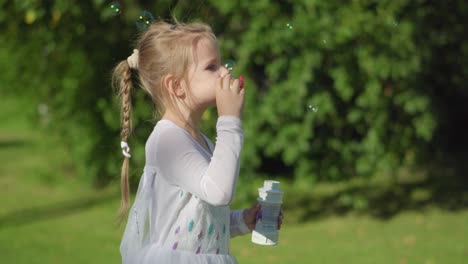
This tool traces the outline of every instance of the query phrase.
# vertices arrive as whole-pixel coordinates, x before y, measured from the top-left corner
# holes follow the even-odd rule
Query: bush
[[[427,150],[440,123],[437,111],[443,107],[434,108],[435,88],[424,78],[436,74],[439,68],[424,64],[438,57],[431,52],[449,42],[459,50],[465,43],[450,38],[460,31],[457,22],[449,19],[450,9],[439,15],[442,36],[425,36],[433,31],[427,20],[434,16],[434,4],[406,0],[394,1],[239,1],[210,1],[188,2],[160,1],[144,5],[137,2],[124,2],[122,15],[113,16],[108,7],[109,2],[97,0],[77,3],[62,1],[1,1],[0,24],[6,30],[0,37],[0,58],[5,67],[0,80],[9,87],[5,92],[31,97],[32,105],[45,104],[49,106],[52,121],[47,128],[63,136],[75,161],[77,173],[99,185],[117,180],[122,159],[119,143],[119,112],[110,87],[110,71],[116,63],[130,55],[131,43],[137,32],[133,22],[142,9],[152,10],[155,17],[169,18],[172,12],[183,21],[202,20],[212,25],[222,45],[223,58],[237,61],[235,73],[246,76],[246,101],[244,115],[245,143],[242,155],[242,178],[261,174],[290,178],[302,183],[320,180],[334,181],[373,174],[377,170],[394,170],[400,166],[414,164],[422,152]],[[152,129],[150,101],[141,89],[134,92],[134,134],[130,141],[133,153],[131,174],[140,174],[144,163],[144,142]],[[204,114],[203,131],[215,139],[216,109],[211,109]],[[466,4],[458,0],[455,18],[466,14]],[[447,58],[447,64],[459,60],[454,56]],[[464,83],[454,82],[456,88]],[[452,74],[459,78],[460,71]],[[454,89],[452,95],[461,90]]]

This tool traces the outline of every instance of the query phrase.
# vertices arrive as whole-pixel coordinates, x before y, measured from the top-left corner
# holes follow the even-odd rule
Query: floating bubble
[[[116,16],[121,14],[122,12],[121,4],[117,1],[112,1],[114,2],[111,2],[109,6],[111,10],[113,15]]]
[[[307,105],[306,110],[308,112],[316,112],[318,111],[318,107],[312,104],[308,104],[310,105]]]
[[[44,103],[42,103],[38,105],[38,111],[41,116],[44,116],[48,114],[49,108],[48,110],[48,105]]]
[[[228,60],[224,63],[224,67],[231,72],[233,71],[235,64],[236,63],[232,60]]]
[[[145,10],[139,15],[136,21],[136,26],[138,30],[144,30],[148,29],[148,28],[154,20],[155,20],[153,15],[148,11]]]
[[[42,125],[47,125],[50,123],[51,119],[51,117],[49,113],[50,112],[49,109],[48,105],[44,103],[40,103],[37,109],[40,117],[40,121]]]
[[[286,24],[286,27],[291,30],[294,29],[294,23],[290,22]]]

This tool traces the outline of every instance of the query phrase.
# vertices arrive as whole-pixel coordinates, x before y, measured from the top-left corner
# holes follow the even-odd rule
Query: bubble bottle
[[[263,187],[258,189],[259,191],[259,195],[258,200],[261,206],[261,208],[257,215],[257,219],[255,228],[252,232],[252,237],[251,241],[256,244],[272,246],[278,244],[278,220],[281,208],[282,202],[283,191],[279,190],[279,182],[277,181],[266,180]]]

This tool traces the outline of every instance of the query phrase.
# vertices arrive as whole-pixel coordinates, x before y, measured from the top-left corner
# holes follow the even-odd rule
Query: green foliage
[[[276,170],[269,173],[289,173],[296,178],[337,180],[360,175],[371,175],[378,167],[391,169],[406,163],[399,158],[430,141],[437,123],[432,113],[429,96],[420,90],[415,81],[421,72],[422,49],[416,45],[414,8],[419,6],[411,1],[355,1],[345,4],[334,1],[295,1],[291,6],[279,1],[262,1],[241,6],[242,12],[231,10],[231,25],[243,25],[233,35],[240,36],[236,46],[231,49],[243,63],[243,71],[249,72],[250,81],[247,86],[247,95],[254,98],[248,101],[245,116],[245,127],[255,138],[246,139],[244,162],[252,164],[253,169],[275,166]],[[256,156],[279,159],[279,165],[268,164],[268,159],[259,160]],[[317,106],[318,112],[307,111],[308,105]],[[286,23],[293,23],[293,28],[287,28]]]
[[[245,144],[242,155],[242,175],[247,178],[259,174],[294,178],[297,182],[310,182],[318,180],[340,180],[361,175],[370,175],[377,169],[392,170],[402,165],[414,164],[416,155],[429,145],[441,122],[434,110],[434,87],[423,79],[437,73],[438,67],[428,67],[424,62],[433,60],[432,51],[443,44],[456,42],[448,27],[432,36],[430,25],[424,22],[433,16],[433,4],[422,1],[401,0],[397,1],[239,1],[158,1],[148,5],[145,1],[122,1],[122,14],[114,17],[108,6],[111,1],[96,0],[92,1],[0,1],[0,24],[4,30],[0,38],[1,92],[30,98],[31,105],[46,104],[52,121],[44,128],[64,136],[79,175],[102,185],[118,177],[122,158],[119,147],[119,110],[110,87],[110,71],[117,62],[126,58],[132,49],[131,42],[138,32],[134,24],[137,15],[144,9],[151,11],[155,17],[170,18],[172,12],[181,21],[203,20],[213,26],[222,46],[223,58],[237,61],[235,73],[246,76],[246,101],[244,115]],[[144,143],[153,126],[150,99],[139,89],[134,90],[134,133],[130,141],[132,148],[131,175],[139,174],[144,163]],[[215,139],[216,109],[210,109],[204,116],[203,131]],[[463,85],[458,75],[454,75],[454,88]],[[458,61],[454,55],[446,59],[447,63]],[[457,22],[441,20],[442,25],[451,25]],[[466,8],[459,8],[458,14],[466,13]],[[308,111],[309,106],[317,107],[318,111]],[[427,42],[421,31],[431,36]],[[467,6],[458,0],[458,6]],[[453,27],[455,33],[461,27]]]

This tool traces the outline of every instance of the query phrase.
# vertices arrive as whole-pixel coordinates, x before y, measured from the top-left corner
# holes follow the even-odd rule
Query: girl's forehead
[[[214,59],[219,59],[220,55],[220,53],[218,45],[216,41],[215,40],[211,40],[207,38],[202,38],[196,43],[194,55],[195,63],[205,62],[203,61]]]

